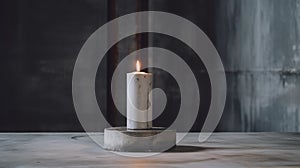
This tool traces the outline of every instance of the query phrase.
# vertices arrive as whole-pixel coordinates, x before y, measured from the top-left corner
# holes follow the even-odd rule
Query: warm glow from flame
[[[138,61],[140,60],[137,60],[136,65],[136,71],[139,72],[140,72],[141,66],[140,62]]]

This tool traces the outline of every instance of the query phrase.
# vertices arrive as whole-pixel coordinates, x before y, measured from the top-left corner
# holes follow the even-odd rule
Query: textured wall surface
[[[30,1],[18,0],[0,1],[0,43],[1,55],[0,68],[1,79],[0,86],[2,90],[0,96],[0,131],[82,131],[74,109],[72,98],[72,73],[74,64],[81,47],[90,35],[98,28],[110,20],[126,14],[147,9],[151,10],[169,12],[183,17],[193,22],[205,32],[216,46],[225,66],[228,88],[226,107],[217,131],[300,131],[300,0],[192,0],[188,1],[174,0],[151,0],[147,1],[133,0],[80,0],[76,1],[68,0],[54,0],[48,1],[34,0]],[[116,57],[106,57],[99,67],[96,79],[96,91],[99,105],[107,116],[109,120],[117,125],[125,125],[125,117],[112,112],[116,110],[110,97],[109,78],[118,62],[131,52],[149,45],[168,49],[180,55],[191,67],[196,72],[201,94],[201,103],[199,113],[192,131],[200,131],[210,104],[210,83],[204,66],[191,49],[178,40],[170,37],[152,33],[128,37],[119,42],[108,54]],[[166,126],[171,124],[176,117],[180,102],[180,92],[175,80],[167,73],[157,69],[153,69],[157,79],[153,84],[163,89],[167,93],[168,99],[167,105],[163,115],[153,122],[157,125]],[[185,31],[183,25],[177,25],[181,28]]]
[[[300,131],[300,51],[300,0],[230,0],[224,1],[220,0],[217,5],[216,30],[216,41],[217,47],[222,56],[227,73],[228,86],[228,95],[227,104],[222,123],[220,125],[220,130],[238,130],[239,127],[242,131]],[[228,121],[232,121],[231,125]]]
[[[0,45],[1,55],[0,68],[1,80],[0,85],[1,89],[0,100],[0,131],[60,131],[81,130],[73,105],[71,88],[73,67],[81,47],[88,37],[100,26],[106,22],[106,1],[70,1],[66,0],[48,1],[42,1],[36,0],[30,1],[14,0],[0,1]]]

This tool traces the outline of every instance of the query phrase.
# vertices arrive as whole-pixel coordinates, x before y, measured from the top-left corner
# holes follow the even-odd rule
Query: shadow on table
[[[178,153],[193,152],[197,152],[206,150],[207,149],[202,147],[196,146],[190,146],[178,145],[164,152],[165,153]]]

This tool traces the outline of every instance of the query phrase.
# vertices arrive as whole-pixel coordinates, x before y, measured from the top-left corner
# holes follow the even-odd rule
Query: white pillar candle
[[[127,73],[127,128],[130,129],[148,129],[152,128],[152,97],[151,93],[152,87],[152,74],[150,73],[140,72],[140,65],[138,60],[137,63],[137,72]]]

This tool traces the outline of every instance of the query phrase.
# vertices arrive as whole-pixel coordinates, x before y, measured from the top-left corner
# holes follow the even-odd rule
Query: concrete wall
[[[300,131],[300,68],[300,0],[219,0],[216,9],[216,44],[219,51],[222,56],[227,73],[228,86],[228,96],[226,109],[220,126],[220,130],[234,130],[249,131]]]
[[[172,0],[149,0],[148,9],[173,13],[188,19],[197,25],[206,33],[216,46],[223,61],[226,71],[228,87],[227,100],[225,110],[217,131],[300,131],[300,100],[300,0],[192,0],[188,1]],[[140,10],[147,10],[136,0],[116,0],[114,16],[110,16],[108,1],[81,0],[77,1],[63,0],[40,1],[36,0],[28,2],[20,0],[0,1],[0,20],[2,24],[0,28],[1,69],[0,120],[0,131],[82,131],[81,127],[74,110],[71,91],[71,83],[73,67],[79,51],[86,39],[99,27],[111,19]],[[190,66],[196,70],[201,92],[201,105],[197,119],[192,130],[199,131],[204,121],[210,102],[209,80],[201,61],[195,62],[193,51],[178,41],[166,36],[149,34],[149,46],[160,46],[178,53]],[[168,126],[177,115],[178,106],[174,106],[179,99],[180,95],[175,83],[169,75],[161,71],[156,71],[161,81],[154,83],[166,90],[169,94],[169,105],[162,117],[154,122],[160,126]],[[98,98],[105,97],[98,103],[108,115],[114,109],[107,99],[109,82],[99,77],[96,80],[96,90]],[[140,48],[136,42],[144,38],[136,37],[129,37],[118,44],[116,48],[119,60],[135,49]],[[108,76],[112,73],[107,71],[107,66],[110,61],[105,59],[99,69],[98,76]],[[107,116],[111,122],[117,121],[116,125],[123,125],[126,119],[119,115]]]

